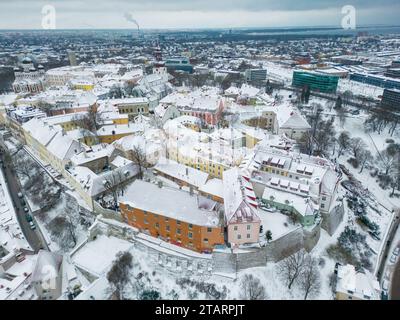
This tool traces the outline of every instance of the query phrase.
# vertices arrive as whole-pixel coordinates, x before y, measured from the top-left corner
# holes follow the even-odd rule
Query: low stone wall
[[[332,236],[335,232],[340,224],[343,220],[344,212],[344,206],[342,201],[341,203],[336,206],[328,213],[321,213],[323,219],[322,224],[322,228],[328,232],[328,234]]]
[[[267,262],[267,253],[265,249],[266,248],[256,248],[258,249],[253,249],[249,250],[246,252],[239,253],[235,253],[236,258],[237,268],[238,271],[250,268],[265,266]]]
[[[303,229],[300,225],[299,227],[283,236],[279,238],[268,243],[264,248],[265,252],[266,250],[267,261],[277,262],[287,257],[304,248],[304,238]]]
[[[112,236],[126,240],[132,243],[135,248],[142,252],[146,252],[148,259],[147,263],[149,263],[157,269],[169,272],[172,274],[180,273],[182,277],[201,276],[211,276],[213,269],[213,261],[211,255],[203,255],[193,252],[182,250],[175,251],[167,247],[162,240],[150,237],[139,233],[137,229],[114,220],[101,217],[99,217],[95,224],[89,229],[89,234],[88,241],[93,241],[98,235],[103,234],[108,236]]]
[[[223,251],[216,250],[215,249],[213,253],[214,271],[217,272],[229,273],[233,273],[237,272],[237,269],[236,258],[232,253]]]
[[[318,242],[320,238],[321,225],[321,221],[320,223],[316,225],[311,228],[307,228],[303,229],[303,238],[304,248],[307,252],[311,252],[311,250],[315,247]]]
[[[214,250],[213,254],[214,272],[233,273],[250,268],[265,266],[267,262],[267,256],[265,248],[250,248],[248,249],[243,249],[239,252],[231,252],[224,250]]]
[[[186,255],[170,250],[165,250],[165,248],[150,245],[144,241],[137,241],[133,241],[135,247],[141,251],[146,253],[149,258],[147,262],[151,264],[156,269],[168,272],[175,275],[178,273],[182,277],[204,276],[209,277],[214,270],[213,260],[210,258],[203,258]]]
[[[122,238],[133,243],[134,247],[143,252],[146,252],[149,258],[148,262],[156,269],[167,271],[175,275],[178,271],[183,277],[200,276],[210,276],[214,273],[228,273],[233,274],[245,269],[265,266],[269,262],[277,262],[287,257],[304,248],[308,251],[311,251],[318,241],[320,234],[320,224],[311,229],[304,229],[300,226],[279,238],[268,243],[262,247],[256,247],[242,248],[236,252],[226,249],[215,249],[212,255],[203,255],[193,252],[182,250],[175,250],[169,245],[158,239],[139,233],[137,229],[116,221],[99,218],[99,220],[89,231],[89,239],[92,240],[99,234],[104,234],[117,237]]]
[[[102,215],[104,218],[111,219],[121,222],[123,222],[123,220],[122,215],[118,212],[108,209],[103,208],[102,206],[95,201],[93,201],[93,206],[94,212],[95,214]]]

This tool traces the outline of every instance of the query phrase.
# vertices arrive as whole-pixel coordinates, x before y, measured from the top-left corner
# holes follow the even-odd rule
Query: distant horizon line
[[[257,27],[253,26],[243,27],[176,27],[154,28],[149,28],[145,27],[139,29],[144,30],[150,31],[155,30],[240,30],[271,29],[296,29],[307,28],[311,29],[315,28],[324,29],[342,29],[340,25],[305,25],[303,26],[295,26],[263,27],[259,26]],[[112,30],[138,30],[135,28],[121,28],[117,27],[113,28],[82,27],[80,28],[60,28],[52,29],[34,28],[30,28],[6,29],[0,28],[0,31],[43,31],[47,32],[52,31],[70,31],[91,30],[95,31],[97,30],[101,31]],[[359,25],[356,29],[352,29],[348,30],[343,29],[344,31],[355,31],[358,29],[373,27],[385,28],[386,27],[391,27],[395,28],[400,27],[400,25],[387,24],[365,24],[363,25]]]

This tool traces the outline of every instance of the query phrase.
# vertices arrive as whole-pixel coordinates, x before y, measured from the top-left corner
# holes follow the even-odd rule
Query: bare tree
[[[349,103],[353,98],[353,93],[349,90],[348,90],[344,92],[342,96],[342,105],[346,106],[346,105],[350,104]]]
[[[112,194],[112,195],[114,199],[114,202],[115,206],[118,202],[119,191],[120,192],[124,192],[126,188],[125,182],[127,180],[122,171],[117,169],[112,172],[112,173],[108,174],[105,178],[103,183],[105,188],[105,194]]]
[[[131,159],[135,165],[136,164],[138,167],[139,172],[138,175],[139,179],[143,179],[143,173],[144,169],[146,166],[146,155],[145,150],[144,150],[139,146],[134,146],[134,147],[131,152]]]
[[[280,273],[283,277],[287,284],[290,290],[293,284],[298,278],[301,274],[303,270],[305,262],[306,256],[306,251],[302,249],[283,260],[279,265]]]
[[[338,153],[338,157],[340,157],[344,151],[348,149],[350,146],[350,139],[351,141],[350,134],[346,131],[342,131],[344,132],[341,132],[337,140],[338,146],[339,146]]]
[[[329,147],[333,145],[335,140],[335,132],[333,124],[334,120],[332,117],[331,119],[330,119],[326,121],[320,121],[318,125],[317,124],[317,129],[315,133],[314,138],[316,148],[315,149],[315,153],[318,155],[324,155],[328,152]]]
[[[343,128],[346,120],[346,112],[347,110],[343,107],[336,109],[336,112],[339,119],[340,126]]]
[[[386,175],[390,174],[389,173],[393,168],[395,164],[397,157],[396,153],[391,152],[391,151],[387,149],[382,152],[380,152],[379,157],[379,163],[382,169],[384,170],[385,174]]]
[[[66,202],[65,213],[67,224],[67,228],[71,238],[73,241],[75,246],[77,242],[77,235],[76,233],[77,227],[80,222],[79,206],[78,206],[77,202],[68,201]]]
[[[31,158],[25,153],[20,153],[20,152],[15,155],[15,159],[14,166],[16,172],[21,174],[25,176],[28,180],[31,180],[33,172],[32,170],[33,166],[33,162]]]
[[[360,138],[352,138],[350,141],[350,146],[352,153],[353,157],[358,160],[359,158],[360,160],[360,155],[367,147],[364,141]]]
[[[299,141],[300,149],[301,152],[306,154],[311,155],[312,154],[313,146],[313,139],[312,134],[310,131],[306,131],[308,132],[304,133]]]
[[[130,280],[130,275],[129,277],[130,270],[133,266],[133,258],[130,252],[119,252],[117,255],[117,259],[113,263],[111,268],[107,274],[107,279],[114,290],[115,297],[119,300],[123,300],[124,298],[123,292],[126,286]]]
[[[48,223],[47,227],[55,241],[63,251],[68,251],[76,245],[77,241],[75,230],[76,226],[75,224],[74,226],[66,215],[60,215],[55,218]]]
[[[300,277],[299,276],[299,281],[300,287],[304,293],[304,299],[305,301],[309,295],[315,295],[319,293],[321,284],[320,279],[320,273],[318,269],[318,262],[315,258],[310,255],[307,255],[303,268],[303,270]]]
[[[364,168],[367,163],[371,163],[374,159],[374,158],[370,151],[365,149],[364,151],[363,149],[360,156],[361,160],[361,167],[359,173],[362,173]]]
[[[394,161],[393,165],[390,169],[389,174],[391,178],[391,182],[390,182],[392,189],[391,196],[393,196],[395,192],[396,188],[398,189],[396,190],[400,190],[400,152],[396,154],[398,155],[397,156]]]
[[[246,300],[263,300],[267,299],[266,291],[264,286],[263,286],[258,278],[256,278],[251,274],[246,274],[242,279],[240,284],[241,290],[241,299]]]
[[[91,132],[96,135],[97,134],[97,130],[101,127],[101,121],[100,117],[101,115],[98,111],[97,105],[94,105],[90,106],[86,114],[84,115],[74,115],[72,118],[72,123],[76,126],[82,129],[85,129]]]

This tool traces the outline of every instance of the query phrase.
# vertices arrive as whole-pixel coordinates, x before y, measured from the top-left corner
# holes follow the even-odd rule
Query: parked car
[[[20,192],[17,194],[19,198],[22,198],[23,196],[24,195]]]
[[[395,263],[396,263],[397,258],[398,257],[393,254],[390,259],[390,263],[394,264]]]
[[[384,292],[388,292],[388,290],[389,284],[387,280],[383,280],[382,285],[382,289]]]
[[[34,223],[33,222],[32,220],[31,222],[29,222],[30,227],[32,230],[36,229],[36,227]]]
[[[21,205],[25,206],[26,205],[26,201],[22,198],[20,202],[21,202]]]
[[[377,233],[369,231],[369,233],[373,239],[377,240],[378,241],[382,240],[381,239]]]
[[[397,257],[400,253],[400,247],[399,247],[395,248],[395,250],[393,251],[393,255],[395,255]]]
[[[268,212],[276,212],[276,209],[274,207],[260,206],[261,209]]]
[[[29,212],[29,209],[26,207],[24,207],[24,212]]]
[[[25,216],[27,221],[30,222],[34,221],[33,220],[32,216],[30,214],[26,214],[26,216]]]

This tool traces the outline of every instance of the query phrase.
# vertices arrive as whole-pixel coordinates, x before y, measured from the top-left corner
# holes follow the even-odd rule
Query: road
[[[22,192],[20,188],[19,182],[14,171],[12,163],[6,163],[5,159],[4,148],[2,153],[0,150],[0,158],[3,163],[3,168],[2,168],[8,187],[11,198],[12,198],[18,222],[24,235],[32,249],[37,253],[41,249],[48,250],[46,242],[43,239],[43,237],[38,229],[32,230],[25,216],[24,207],[21,203],[21,199],[18,198],[18,193]]]
[[[391,300],[400,300],[400,260],[398,260],[392,279],[391,288],[391,292],[390,297],[391,295]]]
[[[380,260],[380,265],[377,274],[378,280],[382,279],[383,272],[388,258],[390,258],[392,245],[400,224],[400,213],[397,213],[394,217],[394,219],[391,225],[391,228],[386,239],[386,243],[382,257],[383,257],[381,261]]]

